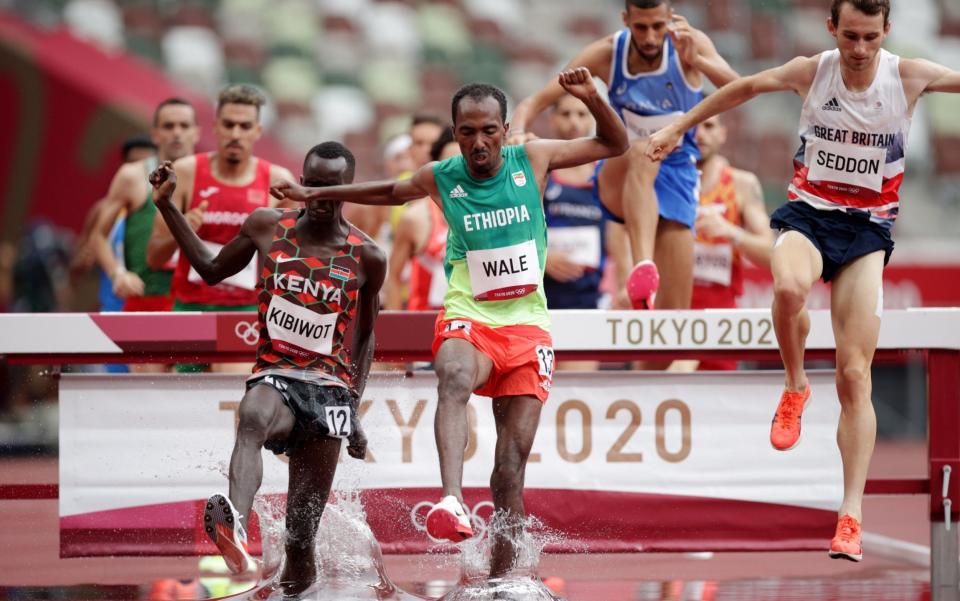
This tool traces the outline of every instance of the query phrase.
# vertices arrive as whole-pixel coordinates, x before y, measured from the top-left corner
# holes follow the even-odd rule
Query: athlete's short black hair
[[[499,88],[491,84],[481,83],[471,83],[463,86],[457,90],[453,97],[451,105],[453,122],[456,122],[460,101],[465,98],[469,98],[478,103],[488,97],[493,97],[498,103],[500,107],[501,118],[505,123],[507,118],[507,101],[504,92]]]
[[[315,156],[322,159],[329,159],[344,158],[347,164],[347,167],[344,173],[344,182],[352,182],[354,176],[356,161],[354,156],[350,150],[341,143],[334,141],[327,141],[316,145],[309,150],[305,156],[303,168],[305,172],[308,163],[311,157]]]
[[[851,5],[857,10],[869,16],[874,16],[882,13],[884,26],[888,25],[890,10],[890,0],[833,0],[831,7],[831,20],[835,28],[839,22],[839,15],[843,5],[847,3]]]
[[[121,149],[121,158],[123,162],[128,162],[130,152],[137,149],[149,149],[155,152],[157,151],[157,147],[153,142],[150,137],[142,134],[138,134],[127,139],[123,143]]]
[[[441,116],[431,113],[415,113],[411,119],[411,128],[415,127],[422,124],[432,124],[443,128],[446,124]]]
[[[156,127],[159,123],[159,115],[162,109],[168,106],[180,105],[189,107],[194,112],[194,123],[196,123],[196,111],[192,104],[188,101],[180,97],[170,97],[159,103],[156,107],[153,114],[153,126]]]
[[[431,147],[430,152],[431,160],[436,161],[440,160],[440,157],[446,145],[455,141],[454,133],[451,127],[448,126],[443,128],[440,135]]]
[[[626,0],[624,9],[629,10],[630,6],[641,9],[649,9],[657,7],[664,4],[669,4],[669,0]]]

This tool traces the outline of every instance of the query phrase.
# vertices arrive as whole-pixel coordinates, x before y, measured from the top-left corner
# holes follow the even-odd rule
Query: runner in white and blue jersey
[[[659,284],[658,308],[680,309],[689,307],[692,285],[693,253],[693,228],[698,200],[697,150],[693,131],[687,133],[684,144],[660,167],[643,157],[643,141],[653,132],[665,126],[702,100],[702,81],[704,76],[719,88],[738,76],[717,52],[709,38],[673,12],[669,0],[627,0],[623,14],[624,29],[586,46],[571,62],[570,67],[585,66],[608,85],[610,102],[624,121],[631,138],[631,150],[622,156],[607,160],[597,167],[596,190],[604,207],[613,218],[626,223],[634,266],[626,287],[635,308],[650,308]],[[562,95],[562,88],[555,81],[518,105],[512,120],[511,143],[527,139],[526,126]]]

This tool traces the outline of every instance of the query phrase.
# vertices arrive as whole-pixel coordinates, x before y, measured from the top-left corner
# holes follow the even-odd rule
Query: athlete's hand
[[[699,50],[696,44],[694,33],[695,31],[685,17],[674,14],[671,24],[668,25],[667,30],[682,62],[687,65],[693,65],[699,55]]]
[[[545,264],[545,273],[557,282],[568,282],[576,280],[583,276],[584,272],[584,267],[569,260],[568,255],[563,252],[552,251],[547,254],[547,258]]]
[[[677,130],[672,124],[658,131],[648,138],[645,153],[646,157],[652,161],[661,161],[672,152],[679,143],[684,132]]]
[[[363,430],[358,422],[348,438],[348,442],[347,451],[350,456],[356,459],[362,460],[366,458],[367,443],[367,439]]]
[[[715,212],[700,214],[696,217],[695,227],[696,233],[707,238],[720,239],[730,239],[734,237],[735,233],[735,226],[721,215]]]
[[[190,226],[195,232],[199,229],[203,222],[204,213],[209,203],[205,199],[198,204],[186,212],[185,217]]]
[[[270,187],[270,194],[279,200],[285,199],[297,202],[305,202],[308,198],[307,188],[293,182],[286,180],[281,180]]]
[[[114,294],[119,297],[125,299],[129,297],[136,297],[144,295],[145,285],[141,278],[136,274],[128,271],[121,267],[116,272],[112,280],[112,289]]]
[[[585,101],[597,95],[598,92],[590,72],[586,67],[577,67],[577,68],[565,70],[560,73],[558,77],[559,84],[570,94],[579,99]]]
[[[177,182],[177,178],[171,161],[164,161],[149,175],[149,180],[154,189],[153,198],[155,204],[169,201],[176,187]]]

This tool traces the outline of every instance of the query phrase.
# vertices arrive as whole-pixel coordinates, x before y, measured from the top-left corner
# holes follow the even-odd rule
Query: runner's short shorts
[[[288,440],[267,440],[264,446],[276,454],[292,455],[308,441],[323,437],[346,438],[358,427],[358,417],[354,410],[354,397],[350,390],[341,386],[321,385],[296,379],[273,375],[269,375],[247,381],[247,391],[258,385],[270,386],[279,393],[284,403],[293,413],[296,421]]]
[[[522,325],[492,328],[465,318],[446,319],[442,310],[436,320],[435,337],[432,347],[434,357],[446,339],[457,338],[467,341],[493,361],[493,367],[487,382],[473,392],[479,395],[494,398],[527,395],[536,397],[542,402],[546,402],[552,383],[554,364],[554,355],[550,333],[536,326]]]
[[[837,210],[826,211],[817,209],[802,201],[793,201],[785,204],[775,211],[771,217],[771,228],[784,231],[796,231],[806,237],[816,248],[821,255],[823,262],[822,280],[828,283],[843,266],[858,258],[881,250],[885,252],[884,265],[888,262],[894,248],[894,244],[889,230],[871,221],[866,214],[852,214]]]

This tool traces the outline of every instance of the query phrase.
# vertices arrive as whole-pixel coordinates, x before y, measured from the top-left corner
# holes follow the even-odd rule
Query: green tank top
[[[136,274],[143,280],[145,287],[144,296],[169,295],[173,271],[163,270],[155,270],[148,267],[146,257],[147,246],[152,232],[154,220],[157,210],[152,199],[152,187],[148,182],[146,199],[139,209],[127,215],[124,236],[124,258],[126,269]],[[158,163],[156,158],[152,157],[145,160],[146,176],[155,169]]]
[[[448,289],[443,302],[446,318],[467,318],[492,327],[530,325],[549,330],[550,322],[543,286],[543,276],[546,254],[546,227],[541,194],[524,147],[519,145],[502,148],[503,165],[495,176],[481,180],[471,177],[462,156],[452,157],[435,165],[434,176],[442,201],[444,215],[449,225],[445,261]]]

